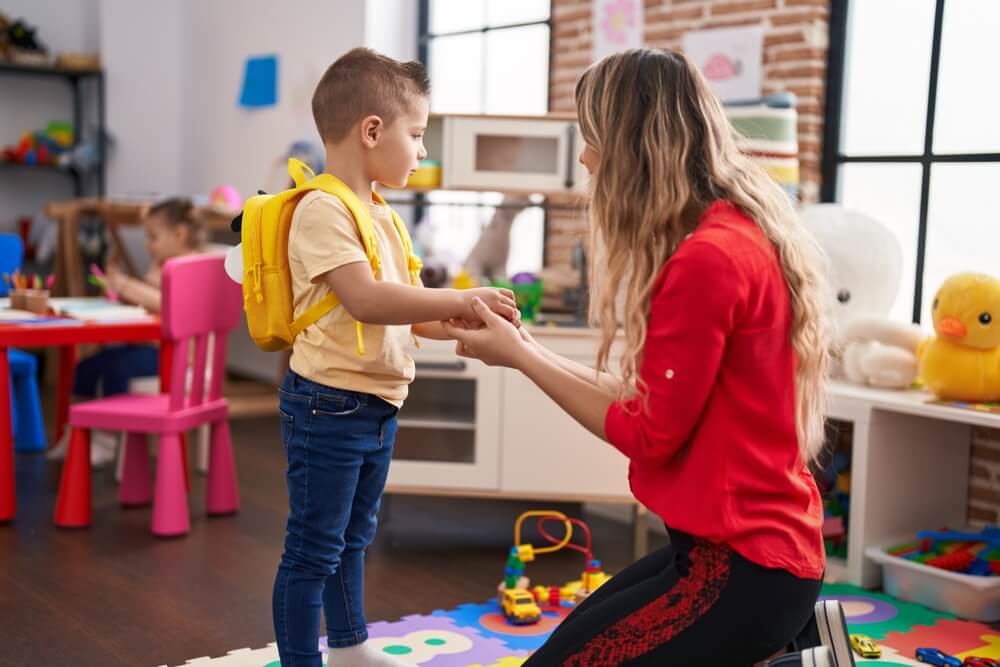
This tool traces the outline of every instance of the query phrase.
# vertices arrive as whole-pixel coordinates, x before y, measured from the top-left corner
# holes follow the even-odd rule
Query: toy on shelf
[[[407,188],[428,189],[440,187],[442,175],[441,161],[425,159],[419,161],[418,169],[409,176],[407,183]]]
[[[600,561],[593,558],[590,529],[585,522],[553,510],[536,510],[522,513],[515,522],[514,543],[509,552],[504,572],[504,578],[498,588],[499,599],[504,615],[511,624],[528,624],[537,622],[541,617],[541,604],[554,608],[576,605],[611,578],[602,571]],[[525,574],[525,564],[534,561],[537,556],[556,552],[566,548],[585,554],[585,568],[578,580],[569,582],[560,587],[536,586],[532,588],[530,580]],[[529,517],[537,517],[536,530],[550,545],[537,547],[522,541],[522,524]],[[557,538],[545,530],[545,523],[552,521],[561,522],[566,534],[561,538]],[[583,544],[573,543],[576,526],[583,534]]]
[[[36,29],[30,26],[22,20],[10,22],[0,13],[0,59],[6,59],[20,64],[42,66],[49,64],[50,60],[48,50],[36,39]]]
[[[925,565],[953,572],[969,575],[988,577],[1000,575],[1000,528],[991,525],[978,532],[941,530],[942,531],[922,531],[917,533],[917,541],[887,550],[890,555],[921,563]]]
[[[851,481],[851,452],[849,442],[841,439],[839,432],[835,432],[832,451],[828,460],[821,462],[821,467],[813,471],[823,501],[824,517],[822,532],[826,554],[831,557],[847,559],[847,551]]]
[[[508,289],[513,292],[522,320],[526,322],[532,322],[537,316],[542,299],[543,291],[543,285],[541,279],[533,273],[523,272],[515,275],[509,280],[494,280],[488,281],[489,286]]]
[[[920,374],[927,388],[941,399],[975,402],[995,402],[1000,400],[1000,321],[1000,279],[982,273],[960,273],[946,279],[936,294],[932,303],[932,317],[936,336],[925,341],[919,346]]]
[[[96,70],[100,68],[101,64],[99,52],[61,52],[56,55],[55,65],[60,68],[74,70]]]
[[[474,288],[479,286],[479,284],[468,272],[463,270],[454,277],[452,281],[452,288],[461,290]]]
[[[62,165],[59,158],[73,147],[73,130],[71,124],[64,122],[54,121],[49,123],[44,131],[29,131],[24,134],[16,146],[6,146],[3,150],[3,160],[12,163],[43,166]]]
[[[903,249],[892,230],[871,217],[835,204],[814,204],[800,210],[801,220],[816,239],[828,258],[828,284],[833,313],[832,350],[836,363],[832,373],[853,383],[898,389],[911,387],[917,377],[917,347],[924,336],[919,326],[889,319],[903,276]]]
[[[243,201],[239,191],[235,186],[223,184],[213,189],[209,196],[209,206],[219,212],[236,214],[242,209]]]

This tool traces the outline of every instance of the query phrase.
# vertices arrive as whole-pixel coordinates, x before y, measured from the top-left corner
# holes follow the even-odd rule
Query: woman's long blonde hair
[[[684,238],[697,227],[701,211],[718,198],[728,200],[747,214],[775,246],[792,301],[791,343],[796,355],[796,423],[802,460],[811,462],[822,448],[826,369],[828,364],[821,250],[799,221],[786,194],[765,171],[738,150],[735,132],[700,72],[682,55],[667,50],[635,49],[614,54],[589,67],[576,86],[576,108],[584,141],[597,153],[598,162],[592,178],[591,220],[591,312],[602,329],[597,368],[605,371],[617,327],[616,296],[623,289],[625,346],[621,360],[622,398],[641,393],[640,368],[654,284],[663,266]]]

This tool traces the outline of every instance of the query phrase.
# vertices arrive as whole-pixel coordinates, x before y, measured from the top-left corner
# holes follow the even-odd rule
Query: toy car
[[[501,596],[501,605],[505,618],[514,625],[524,625],[536,623],[540,620],[541,612],[531,593],[523,589],[505,589]]]
[[[918,661],[941,667],[962,667],[962,663],[959,659],[944,653],[936,648],[923,647],[916,649],[915,656]]]
[[[1000,661],[981,657],[972,656],[967,658],[962,662],[962,667],[1000,667]]]
[[[862,634],[850,634],[850,640],[852,648],[863,658],[877,658],[881,657],[881,649],[876,642],[866,635]]]

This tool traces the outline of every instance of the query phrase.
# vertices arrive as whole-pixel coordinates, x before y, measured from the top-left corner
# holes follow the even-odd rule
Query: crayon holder
[[[11,289],[9,293],[10,303],[10,308],[16,310],[26,310],[26,294],[28,290],[17,288],[15,289]]]
[[[49,312],[49,291],[40,289],[28,289],[26,290],[18,290],[22,295],[23,300],[21,306],[15,306],[14,296],[12,293],[12,307],[28,311],[37,314],[44,315]]]

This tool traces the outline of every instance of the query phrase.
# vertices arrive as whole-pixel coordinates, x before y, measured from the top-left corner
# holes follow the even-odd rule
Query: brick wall
[[[803,202],[817,201],[819,192],[829,12],[829,0],[645,0],[644,43],[649,46],[680,49],[682,35],[687,30],[735,26],[761,23],[765,28],[763,93],[790,91],[798,96],[800,164]],[[573,93],[576,80],[591,61],[591,0],[553,0],[552,57],[550,108],[554,111],[574,111]],[[977,429],[973,436],[969,497],[969,518],[972,523],[996,523],[1000,512],[1000,430]],[[585,219],[580,211],[557,209],[550,213],[546,252],[549,265],[557,266],[568,264],[572,246],[584,235]]]
[[[971,523],[977,525],[997,523],[1000,506],[1000,429],[975,428],[973,434],[971,461],[968,517]]]
[[[803,201],[815,201],[818,197],[823,117],[823,90],[825,86],[828,21],[829,12],[827,0],[645,0],[645,43],[650,46],[680,49],[682,35],[686,30],[727,27],[762,23],[765,27],[763,92],[792,91],[798,96],[800,163]],[[553,0],[552,59],[550,109],[554,111],[574,111],[573,93],[576,80],[591,61],[591,0]],[[548,264],[559,266],[568,262],[572,246],[582,233],[585,220],[579,212],[563,210],[550,214],[547,250]]]

